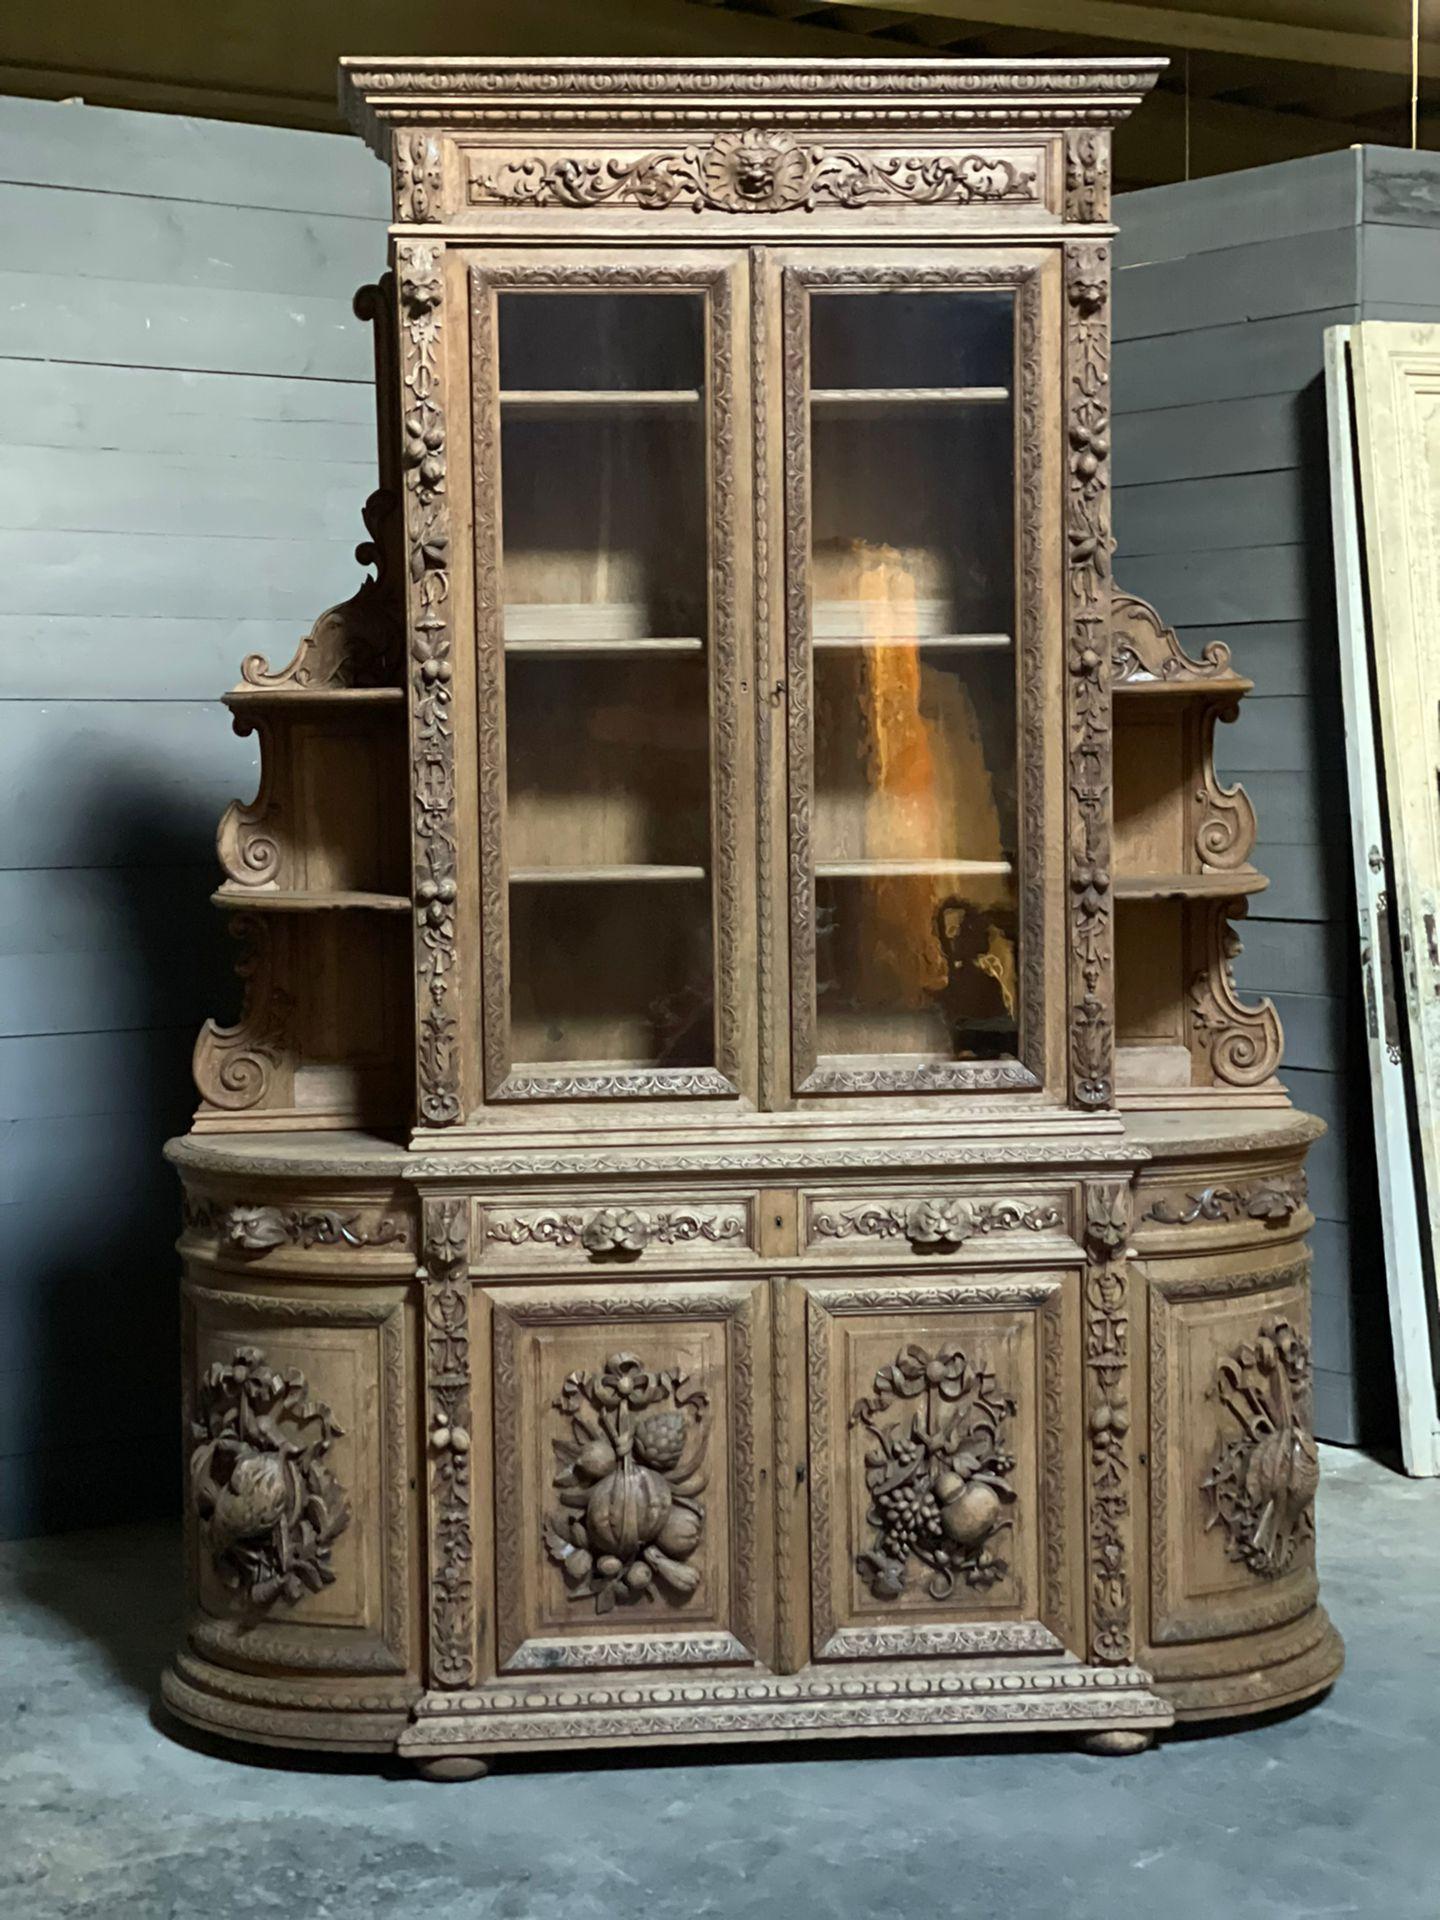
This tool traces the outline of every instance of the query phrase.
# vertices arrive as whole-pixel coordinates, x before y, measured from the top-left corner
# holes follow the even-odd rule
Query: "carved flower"
[[[718,136],[700,163],[700,183],[707,202],[729,211],[759,210],[774,211],[794,207],[804,198],[814,164],[809,153],[770,134],[753,131]]]
[[[1262,1186],[1255,1191],[1249,1200],[1246,1210],[1248,1217],[1255,1219],[1286,1219],[1295,1211],[1296,1200],[1290,1192],[1280,1187]]]
[[[644,1368],[638,1357],[629,1353],[619,1353],[608,1357],[603,1372],[593,1386],[593,1396],[597,1404],[609,1409],[624,1405],[632,1409],[642,1409],[663,1398],[667,1389],[664,1381]]]

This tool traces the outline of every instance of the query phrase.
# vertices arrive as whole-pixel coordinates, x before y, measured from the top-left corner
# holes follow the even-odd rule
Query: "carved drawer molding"
[[[768,1634],[760,1610],[770,1556],[771,1514],[759,1497],[769,1441],[768,1290],[764,1281],[662,1282],[630,1296],[601,1285],[535,1289],[506,1285],[487,1290],[493,1317],[493,1398],[498,1665],[503,1672],[751,1664],[763,1659]]]
[[[697,1200],[658,1195],[640,1198],[563,1200],[542,1204],[476,1202],[475,1255],[487,1265],[561,1265],[582,1269],[623,1267],[642,1260],[646,1268],[663,1260],[668,1265],[702,1259],[706,1263],[754,1254],[756,1242],[755,1195],[746,1194],[723,1200]]]
[[[1308,1254],[1283,1264],[1228,1271],[1217,1260],[1191,1263],[1157,1258],[1143,1265],[1151,1291],[1150,1412],[1151,1640],[1158,1645],[1221,1639],[1283,1626],[1312,1607],[1318,1594],[1313,1553],[1313,1501],[1317,1475],[1310,1411]]]
[[[201,1656],[319,1674],[403,1675],[413,1671],[411,1589],[413,1580],[408,1447],[414,1414],[404,1299],[394,1287],[366,1300],[232,1291],[189,1280],[184,1284],[185,1362],[182,1403],[191,1481],[185,1507],[191,1646]]]
[[[1073,1641],[1076,1553],[1069,1516],[1079,1513],[1079,1455],[1067,1441],[1066,1406],[1077,1421],[1076,1281],[1050,1272],[957,1284],[837,1286],[816,1282],[805,1288],[812,1656],[816,1660],[1057,1654]]]
[[[1160,1188],[1141,1188],[1139,1227],[1158,1226],[1172,1228],[1219,1224],[1230,1225],[1253,1223],[1257,1228],[1288,1224],[1307,1208],[1308,1180],[1301,1168],[1284,1168],[1255,1176],[1230,1179],[1201,1177]]]
[[[1009,1251],[1018,1251],[1022,1242],[1042,1240],[1043,1251],[1053,1256],[1055,1238],[1069,1239],[1073,1200],[1065,1189],[1000,1196],[933,1188],[855,1194],[854,1190],[812,1190],[801,1196],[802,1244],[807,1252],[827,1257],[890,1258],[906,1248],[919,1255],[949,1255],[981,1240],[992,1259],[998,1250],[992,1243],[1003,1239]]]
[[[392,1206],[370,1203],[332,1207],[229,1200],[186,1192],[182,1200],[183,1230],[201,1239],[214,1239],[220,1252],[256,1258],[284,1247],[306,1252],[317,1248],[382,1249],[403,1254],[415,1247],[415,1221],[404,1203]]]

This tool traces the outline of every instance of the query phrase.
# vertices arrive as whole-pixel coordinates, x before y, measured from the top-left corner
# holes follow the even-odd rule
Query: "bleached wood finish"
[[[392,436],[373,513],[379,577],[323,622],[283,673],[252,662],[234,711],[266,744],[261,792],[222,829],[226,905],[242,892],[263,938],[241,1024],[201,1040],[202,1078],[223,1094],[171,1153],[185,1180],[192,1605],[166,1699],[196,1725],[284,1745],[398,1750],[435,1778],[475,1777],[505,1749],[1008,1728],[1074,1732],[1105,1752],[1135,1751],[1173,1720],[1302,1697],[1333,1679],[1340,1648],[1313,1595],[1302,1156],[1316,1129],[1284,1102],[1273,1014],[1240,1003],[1228,972],[1230,917],[1255,887],[1248,802],[1213,780],[1210,731],[1245,688],[1219,658],[1186,661],[1157,615],[1113,591],[1108,572],[1108,128],[1152,83],[1154,65],[362,62],[347,65],[346,98],[394,175],[394,347],[381,346]],[[837,890],[881,886],[926,903],[920,926],[991,1000],[984,1020],[825,985]],[[810,329],[813,304],[843,295],[874,320],[939,295],[1004,318],[1004,380],[983,366],[885,364],[869,386]],[[302,1136],[315,1044],[379,1004],[413,1014],[415,1090],[408,1135],[358,1131],[340,1093]],[[931,770],[945,833],[917,839],[903,786],[867,797],[834,726],[893,688],[951,719],[956,764]],[[709,909],[713,1047],[692,1062],[653,1058],[654,1010],[616,993],[664,964],[669,929],[703,927]],[[352,988],[343,961],[399,927],[389,830],[409,810],[413,993]],[[949,460],[1012,460],[967,531],[977,565],[948,574]],[[557,306],[507,335],[507,300],[610,301],[612,356],[601,385]],[[915,433],[915,463],[825,455],[879,419]],[[886,533],[861,555],[845,541],[845,500]],[[533,368],[559,342],[566,386],[547,389]],[[395,741],[403,685],[410,766],[386,772]],[[998,728],[977,717],[1014,676]]]

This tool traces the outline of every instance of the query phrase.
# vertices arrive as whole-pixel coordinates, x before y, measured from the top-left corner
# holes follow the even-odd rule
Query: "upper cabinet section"
[[[1108,220],[1108,172],[1103,131],[1132,111],[1152,85],[1164,61],[890,62],[685,61],[404,59],[379,61],[358,57],[342,62],[342,101],[353,124],[393,169],[396,222],[548,240],[572,230],[577,212],[597,238],[620,231],[686,228],[690,237],[735,236],[753,219],[772,237],[878,237],[905,230],[935,237],[970,230],[1029,232],[1063,221],[1093,223]]]

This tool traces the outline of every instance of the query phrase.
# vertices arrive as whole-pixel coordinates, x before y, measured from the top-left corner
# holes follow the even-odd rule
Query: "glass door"
[[[1043,939],[1043,714],[1022,700],[1022,684],[1035,684],[1042,647],[1039,415],[1021,385],[1040,376],[1019,346],[1038,337],[1039,289],[1036,265],[788,266],[783,273],[792,1063],[797,1094],[1038,1089],[1043,1061],[1035,994]]]
[[[727,1097],[741,1090],[746,1018],[735,980],[746,833],[734,815],[741,776],[734,549],[738,505],[731,342],[736,297],[732,267],[573,262],[560,266],[533,261],[473,271],[472,325],[477,377],[477,476],[481,839],[486,1096],[488,1100]]]

